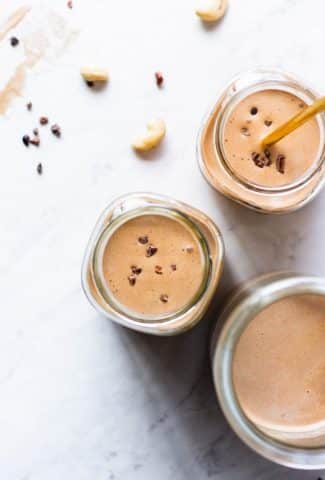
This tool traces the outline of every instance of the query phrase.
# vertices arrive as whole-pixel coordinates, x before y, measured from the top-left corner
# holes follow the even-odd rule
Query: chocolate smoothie
[[[226,162],[235,175],[254,184],[269,187],[277,187],[289,184],[301,178],[310,168],[319,156],[320,142],[320,131],[316,118],[312,119],[270,148],[264,149],[260,146],[262,139],[273,130],[285,122],[307,105],[302,100],[293,94],[280,90],[270,89],[258,91],[247,96],[234,106],[225,122],[223,133],[223,146]]]
[[[235,390],[242,408],[248,417],[262,429],[303,432],[314,430],[321,426],[325,429],[325,298],[317,295],[302,295],[288,297],[269,306],[259,313],[250,323],[241,336],[235,351],[233,363],[233,377]]]
[[[142,315],[154,315],[169,314],[181,310],[194,299],[200,291],[205,278],[205,268],[206,262],[203,250],[195,230],[184,221],[161,214],[150,214],[136,217],[125,222],[110,237],[105,248],[103,258],[103,274],[107,287],[115,299],[125,307]]]

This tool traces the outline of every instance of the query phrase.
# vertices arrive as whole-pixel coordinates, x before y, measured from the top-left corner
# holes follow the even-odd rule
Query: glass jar
[[[320,146],[317,158],[304,175],[293,182],[279,187],[267,187],[255,184],[239,176],[230,168],[226,161],[223,144],[223,135],[225,123],[233,108],[241,100],[251,94],[265,90],[279,90],[293,94],[307,104],[311,104],[318,96],[315,92],[291,75],[275,70],[260,69],[241,74],[233,80],[219,96],[216,103],[205,119],[198,136],[197,147],[197,155],[200,168],[205,178],[214,188],[227,197],[249,208],[262,213],[286,213],[296,210],[310,201],[319,191],[324,183],[324,173],[325,145],[324,141],[325,123],[325,114],[319,114],[317,118],[320,134]]]
[[[245,414],[236,396],[233,379],[233,361],[236,345],[241,335],[251,320],[262,310],[274,302],[290,296],[307,294],[325,296],[325,279],[283,272],[276,272],[256,278],[248,282],[233,293],[224,308],[219,319],[212,337],[211,350],[211,356],[213,379],[220,405],[230,425],[240,438],[250,447],[258,453],[272,461],[290,467],[302,469],[320,469],[325,467],[325,418],[323,426],[319,426],[317,430],[291,431],[274,430],[263,428],[251,421]]]
[[[122,325],[141,332],[158,335],[173,335],[184,332],[197,324],[206,311],[218,285],[223,266],[224,248],[221,234],[211,219],[200,211],[180,202],[161,195],[146,193],[134,193],[118,198],[109,205],[100,217],[91,236],[86,252],[82,269],[82,283],[84,291],[90,302],[97,310],[112,320]],[[133,311],[119,303],[105,286],[103,278],[103,252],[111,235],[125,222],[145,215],[162,215],[173,219],[186,227],[197,241],[202,254],[203,262],[203,268],[202,283],[195,296],[184,306],[179,310],[164,314],[148,315]]]

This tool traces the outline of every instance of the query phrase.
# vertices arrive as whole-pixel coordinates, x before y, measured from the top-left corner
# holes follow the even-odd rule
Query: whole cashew
[[[203,21],[210,22],[216,21],[220,19],[224,15],[228,5],[228,0],[199,0],[196,9],[196,13]]]
[[[108,79],[108,74],[107,70],[99,68],[91,67],[82,67],[80,71],[81,75],[85,80],[85,81],[94,82],[106,82]]]
[[[136,150],[141,152],[147,151],[159,145],[164,137],[166,132],[166,128],[165,124],[163,120],[156,119],[148,122],[147,127],[147,134],[141,137],[136,138],[132,143],[132,147]]]

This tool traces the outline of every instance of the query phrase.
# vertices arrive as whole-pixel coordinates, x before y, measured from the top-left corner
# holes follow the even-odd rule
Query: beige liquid
[[[13,13],[0,26],[0,43],[5,42],[8,35],[12,29],[18,29],[16,33],[21,43],[21,46],[24,52],[24,58],[16,66],[7,78],[7,82],[0,91],[0,115],[5,114],[13,101],[16,97],[22,96],[25,83],[28,71],[39,63],[45,57],[48,51],[53,56],[54,53],[61,54],[73,39],[75,35],[73,31],[68,29],[62,17],[51,11],[45,13],[39,8],[32,9],[28,6],[23,6],[11,12]],[[28,31],[19,31],[20,24]]]
[[[270,187],[276,187],[292,183],[302,177],[310,168],[318,157],[320,144],[320,131],[316,118],[312,119],[273,146],[269,148],[271,165],[261,168],[255,164],[252,158],[252,153],[256,152],[265,157],[261,144],[262,139],[273,130],[296,114],[306,105],[301,99],[294,95],[280,90],[261,90],[246,97],[235,106],[226,121],[224,129],[223,146],[226,160],[232,171],[238,176],[255,184]],[[276,164],[278,155],[284,155],[284,174],[278,171]]]
[[[198,238],[188,226],[184,223],[163,215],[153,214],[139,216],[124,223],[110,237],[105,248],[103,258],[103,272],[105,281],[109,290],[120,304],[135,312],[146,315],[165,314],[178,311],[186,306],[195,296],[199,291],[204,279],[205,265],[205,259]],[[148,257],[147,250],[150,245],[158,249],[155,254]],[[132,273],[132,266],[141,269],[141,273]],[[141,237],[147,237],[146,244],[139,241]]]
[[[22,6],[16,10],[7,18],[5,22],[0,25],[0,41],[2,41],[10,31],[19,25],[19,24],[25,17],[30,10],[30,6]]]
[[[316,430],[319,426],[323,434],[325,427],[325,298],[314,294],[288,297],[271,305],[258,314],[250,323],[241,336],[235,350],[233,365],[233,377],[235,390],[243,410],[252,421],[264,430],[269,430],[306,432]]]

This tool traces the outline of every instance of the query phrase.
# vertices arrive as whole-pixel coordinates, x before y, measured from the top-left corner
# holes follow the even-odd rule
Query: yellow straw
[[[283,138],[298,128],[306,122],[312,117],[321,112],[325,110],[325,97],[320,97],[322,98],[317,99],[313,104],[305,108],[300,112],[294,116],[289,120],[277,128],[272,132],[265,137],[262,141],[262,145],[265,147],[270,146],[276,143]]]

